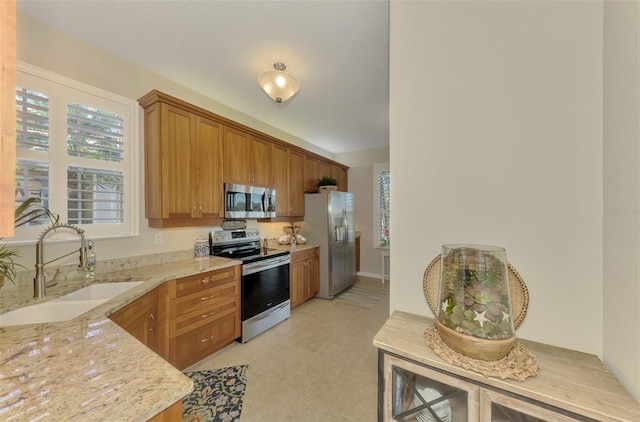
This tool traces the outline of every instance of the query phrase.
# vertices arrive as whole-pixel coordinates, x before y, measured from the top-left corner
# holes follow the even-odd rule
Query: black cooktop
[[[211,249],[211,255],[232,259],[240,260],[244,263],[254,262],[282,255],[287,255],[290,251],[270,248],[261,248],[259,244],[241,245],[213,245]]]

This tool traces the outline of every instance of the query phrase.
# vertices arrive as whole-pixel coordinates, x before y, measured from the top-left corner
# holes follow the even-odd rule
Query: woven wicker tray
[[[519,274],[512,265],[508,263],[510,296],[514,321],[514,329],[520,325],[526,314],[528,308],[529,298],[529,294],[526,285]],[[437,316],[439,299],[438,294],[440,279],[441,256],[439,255],[433,259],[424,272],[423,283],[423,290],[428,303],[433,313]]]

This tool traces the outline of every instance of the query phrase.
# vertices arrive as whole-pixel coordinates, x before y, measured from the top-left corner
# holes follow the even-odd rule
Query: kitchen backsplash
[[[193,248],[188,250],[167,252],[155,254],[135,256],[101,261],[98,260],[96,266],[96,278],[102,273],[108,273],[114,271],[130,268],[174,262],[180,260],[193,257],[194,253]],[[45,267],[45,275],[47,280],[51,282],[57,270],[59,271],[56,280],[63,280],[71,278],[77,278],[83,276],[84,271],[75,264],[70,265]],[[33,285],[33,280],[35,276],[35,267],[33,270],[18,272],[16,279],[16,286]],[[12,282],[5,282],[5,288],[11,286]]]

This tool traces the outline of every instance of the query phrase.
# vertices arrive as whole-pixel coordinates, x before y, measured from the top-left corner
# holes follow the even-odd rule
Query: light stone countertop
[[[297,244],[296,246],[286,245],[280,245],[275,241],[271,242],[270,240],[269,247],[270,248],[284,250],[286,250],[293,253],[306,250],[320,246],[319,244],[312,242],[307,241],[305,244]]]
[[[103,274],[98,271],[94,282],[144,281],[140,285],[114,298],[73,320],[54,323],[0,327],[0,419],[8,421],[43,420],[88,421],[146,421],[189,394],[193,388],[192,381],[110,320],[107,316],[168,280],[240,264],[239,261],[215,257],[187,258],[131,268],[125,267]],[[48,289],[46,299],[33,299],[33,285],[4,286],[0,293],[0,313],[19,307],[53,299],[90,284],[86,278],[69,278]]]

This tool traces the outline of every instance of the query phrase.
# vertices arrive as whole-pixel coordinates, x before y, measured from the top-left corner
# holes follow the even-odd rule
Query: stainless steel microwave
[[[225,210],[224,214],[225,218],[239,219],[268,218],[276,216],[276,189],[236,184],[224,184],[224,203]]]

